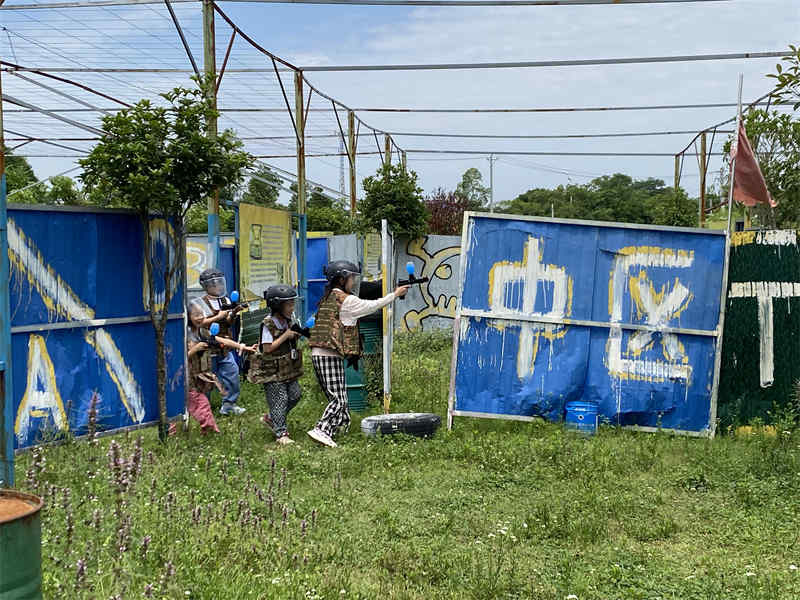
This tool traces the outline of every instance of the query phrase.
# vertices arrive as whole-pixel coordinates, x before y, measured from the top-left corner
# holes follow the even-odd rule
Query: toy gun
[[[415,273],[415,267],[413,262],[409,261],[406,266],[406,269],[409,277],[405,280],[398,281],[398,286],[404,286],[419,285],[425,283],[429,281],[428,277],[417,278],[414,273]]]
[[[201,329],[199,335],[201,341],[206,343],[211,348],[218,349],[222,349],[222,345],[218,340],[217,342],[216,335],[220,332],[220,327],[218,323],[212,323],[209,329],[209,335],[205,335]]]
[[[244,309],[245,307],[239,303],[240,295],[238,291],[232,291],[230,295],[230,301],[226,298],[221,298],[219,302],[220,310],[223,311],[228,311],[237,312]]]
[[[315,318],[316,317],[312,316],[307,320],[305,328],[301,328],[299,324],[295,322],[291,325],[290,329],[298,333],[307,338],[311,337],[310,336],[310,329],[314,327],[315,323]]]

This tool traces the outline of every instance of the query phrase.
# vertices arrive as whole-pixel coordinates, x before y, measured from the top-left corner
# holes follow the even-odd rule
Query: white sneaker
[[[234,404],[225,402],[220,409],[220,415],[234,415],[238,416],[246,412],[246,408]]]
[[[337,445],[330,436],[318,428],[315,428],[307,432],[310,437],[317,442],[329,447],[336,448]]]

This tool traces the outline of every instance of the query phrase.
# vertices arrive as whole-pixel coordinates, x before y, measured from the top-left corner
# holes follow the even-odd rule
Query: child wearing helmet
[[[226,309],[230,302],[227,296],[226,281],[223,271],[214,268],[204,269],[200,276],[200,283],[206,293],[202,298],[206,315],[203,323],[203,327],[209,328],[213,323],[218,323],[220,328],[219,338],[230,338],[233,325],[242,307],[231,309]],[[226,344],[224,348],[211,349],[213,372],[226,390],[220,410],[221,415],[240,415],[247,410],[237,404],[240,393],[240,374],[239,367],[233,353],[228,351]]]
[[[254,348],[245,346],[227,338],[217,337],[210,331],[203,326],[206,319],[204,308],[200,300],[195,300],[188,306],[189,326],[187,333],[187,345],[189,370],[187,381],[189,388],[187,408],[188,412],[200,425],[203,435],[209,431],[219,432],[208,398],[208,394],[216,385],[224,399],[226,391],[212,370],[211,350],[213,346],[223,346],[230,349],[253,352]],[[174,426],[170,428],[170,433],[175,433]]]
[[[287,424],[288,413],[296,406],[301,397],[301,389],[298,380],[303,375],[302,360],[302,352],[297,349],[297,338],[301,335],[291,328],[297,293],[293,287],[281,284],[269,287],[264,295],[271,313],[262,322],[258,353],[251,360],[251,366],[248,372],[248,380],[252,383],[263,384],[270,413],[263,415],[262,421],[273,430],[278,444],[285,445],[295,443],[289,436]]]
[[[311,330],[309,344],[312,349],[312,364],[317,378],[329,401],[324,413],[314,428],[307,433],[314,440],[328,447],[337,447],[333,438],[340,429],[348,430],[350,422],[350,417],[344,370],[344,360],[357,360],[361,353],[361,344],[358,329],[358,319],[380,309],[406,294],[408,286],[400,286],[393,292],[377,300],[364,300],[353,294],[359,282],[360,270],[354,263],[339,260],[327,265],[325,272],[328,282],[318,307],[314,326]]]

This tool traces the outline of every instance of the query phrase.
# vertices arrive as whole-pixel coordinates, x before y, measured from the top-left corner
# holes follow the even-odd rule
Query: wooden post
[[[355,218],[356,212],[357,197],[356,178],[356,157],[357,139],[355,125],[355,115],[353,111],[348,111],[348,152],[350,156],[349,180],[350,186],[350,204],[351,216]]]
[[[203,0],[202,10],[203,14],[203,32],[204,66],[208,97],[216,110],[216,96],[215,85],[216,79],[214,5],[213,0]],[[215,190],[208,198],[208,246],[206,260],[206,267],[218,267],[219,245],[219,190]],[[217,136],[217,119],[214,117],[209,120],[207,127],[207,135],[212,138]]]
[[[700,207],[699,222],[700,227],[705,227],[706,191],[706,177],[707,157],[706,134],[704,130],[701,134],[700,165],[700,196],[699,203]]]
[[[302,70],[295,72],[295,123],[297,131],[297,210],[299,214],[306,214],[306,185],[304,137],[304,109],[303,86],[303,79]]]
[[[392,162],[392,141],[390,135],[385,135],[385,146],[384,161],[386,166],[390,166]]]
[[[297,132],[297,210],[299,214],[298,223],[299,235],[298,268],[299,290],[302,303],[300,314],[303,315],[303,319],[307,318],[308,305],[306,259],[307,234],[306,207],[306,173],[305,150],[305,119],[303,87],[303,71],[296,71],[294,80],[295,94],[295,124]]]
[[[680,187],[680,155],[675,155],[674,170],[674,189],[677,194]]]
[[[407,156],[405,151],[402,151],[401,156],[401,160],[402,168],[404,172],[407,170]]]

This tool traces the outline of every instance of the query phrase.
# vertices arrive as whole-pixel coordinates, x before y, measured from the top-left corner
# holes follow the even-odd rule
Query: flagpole
[[[736,156],[734,152],[730,167],[728,204],[728,215],[726,235],[723,274],[718,325],[716,339],[715,363],[712,390],[709,437],[713,437],[716,431],[717,409],[722,353],[722,346],[726,311],[731,241],[732,234],[731,230],[733,193]],[[742,117],[742,102],[743,74],[739,74],[737,113],[737,125],[734,135],[733,148],[738,149],[738,138]]]

